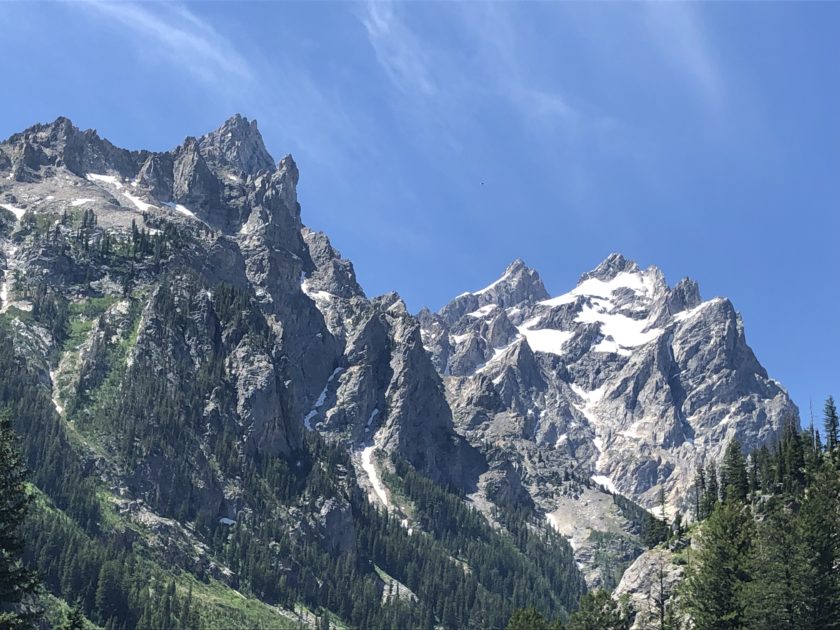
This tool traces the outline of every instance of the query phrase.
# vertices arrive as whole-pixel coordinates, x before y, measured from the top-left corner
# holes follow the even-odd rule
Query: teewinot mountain
[[[783,388],[766,373],[747,344],[742,320],[727,298],[704,299],[691,278],[669,287],[661,271],[612,254],[567,292],[551,298],[537,272],[518,259],[484,289],[459,295],[437,312],[410,313],[397,293],[369,298],[327,236],[304,227],[296,194],[299,172],[290,155],[274,163],[254,122],[237,115],[217,130],[166,152],[126,151],[62,118],[14,135],[0,144],[0,408],[7,411],[18,434],[36,497],[25,531],[27,563],[37,568],[55,606],[74,601],[85,618],[104,627],[286,627],[343,624],[359,627],[503,627],[515,608],[529,606],[564,620],[589,587],[613,587],[644,547],[641,536],[650,514],[688,514],[693,503],[692,485],[697,467],[720,459],[733,437],[748,451],[774,442],[799,413]]]

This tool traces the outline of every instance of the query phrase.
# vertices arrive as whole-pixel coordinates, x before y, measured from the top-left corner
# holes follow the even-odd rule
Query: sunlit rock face
[[[481,290],[459,295],[437,313],[420,312],[424,344],[445,382],[457,429],[488,453],[492,468],[513,459],[518,464],[518,480],[532,498],[549,513],[564,492],[550,480],[559,471],[590,479],[609,490],[629,496],[649,508],[657,507],[663,490],[669,511],[684,510],[691,504],[690,488],[697,463],[718,458],[735,435],[748,450],[770,442],[779,434],[786,418],[798,418],[798,411],[783,388],[766,373],[747,344],[742,319],[725,297],[702,301],[697,283],[686,278],[671,288],[657,267],[644,268],[616,253],[584,275],[570,292],[550,298],[537,274],[517,259],[496,282]]]

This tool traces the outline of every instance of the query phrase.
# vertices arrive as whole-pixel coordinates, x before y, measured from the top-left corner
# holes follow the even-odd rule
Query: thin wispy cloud
[[[563,94],[534,80],[525,64],[516,56],[517,36],[502,8],[494,5],[439,6],[440,18],[456,28],[464,54],[460,54],[424,36],[419,28],[405,20],[399,12],[399,5],[372,1],[367,3],[360,19],[379,65],[399,95],[399,109],[404,112],[407,106],[434,125],[458,119],[464,125],[470,118],[469,105],[484,98],[501,99],[515,112],[526,127],[541,132],[574,122],[578,114]]]
[[[645,3],[645,24],[649,31],[653,42],[658,48],[665,62],[692,86],[707,105],[715,109],[721,107],[725,95],[723,77],[697,11],[692,5],[685,3]]]
[[[393,84],[403,92],[417,92],[429,97],[439,92],[432,78],[431,63],[423,42],[395,14],[393,5],[389,3],[369,2],[364,15],[361,19],[378,61]]]
[[[255,76],[251,65],[225,37],[220,34],[209,24],[181,5],[172,3],[153,3],[139,4],[86,0],[80,5],[106,19],[118,24],[137,39],[143,50],[141,54],[163,56],[166,61],[182,68],[197,78],[210,82],[234,79],[250,82]]]
[[[535,76],[526,63],[520,57],[518,52],[522,47],[521,35],[513,25],[515,21],[510,13],[511,7],[501,4],[489,3],[485,5],[468,5],[461,16],[461,23],[471,39],[481,61],[482,71],[486,78],[493,86],[498,95],[505,99],[527,125],[540,131],[549,128],[578,122],[579,113],[570,103],[568,98],[556,85],[548,86],[545,81]],[[533,46],[541,42],[530,41]]]

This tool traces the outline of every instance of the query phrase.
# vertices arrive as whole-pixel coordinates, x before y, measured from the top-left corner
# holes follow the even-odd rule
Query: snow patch
[[[319,408],[324,405],[329,388],[330,385],[337,375],[343,371],[343,368],[339,367],[334,370],[328,379],[324,387],[314,405],[304,418],[303,421],[307,430],[312,431],[314,430],[311,424],[311,419],[319,414]]]
[[[69,204],[73,207],[77,207],[94,201],[94,199],[90,198],[82,198],[78,199],[75,199]]]
[[[49,373],[50,376],[52,392],[51,400],[56,411],[59,415],[63,415],[64,411],[64,407],[60,404],[59,393],[56,377],[57,377],[57,371],[53,370]]]
[[[546,306],[553,307],[562,305],[572,303],[577,300],[578,296],[573,291],[568,293],[552,298],[539,302],[539,304]]]
[[[517,336],[515,340],[509,344],[500,348],[495,348],[493,356],[483,364],[475,370],[475,374],[482,372],[486,369],[492,364],[496,362],[500,357],[506,353],[508,349],[512,347],[521,337]]]
[[[456,345],[463,343],[466,339],[472,335],[472,333],[464,333],[466,334],[454,335],[450,335],[450,342]]]
[[[308,280],[305,277],[304,272],[301,272],[301,289],[303,293],[312,299],[317,302],[328,302],[338,297],[326,291],[320,290],[313,290],[309,288]]]
[[[684,321],[692,318],[708,306],[721,301],[721,298],[714,298],[714,299],[706,301],[691,309],[677,313],[672,317],[676,321]]]
[[[376,496],[379,500],[386,508],[390,508],[390,503],[384,486],[380,479],[373,460],[373,455],[377,446],[374,444],[363,449],[362,454],[362,466],[372,485]]]
[[[628,349],[624,348],[613,340],[604,338],[599,343],[592,347],[592,351],[607,354],[617,354],[621,356],[628,357],[633,353]]]
[[[152,204],[148,203],[133,195],[127,192],[123,192],[122,194],[137,207],[140,211],[145,212],[152,208],[157,208]]]
[[[648,323],[646,319],[639,320],[617,313],[612,313],[604,309],[585,306],[578,315],[575,321],[583,323],[595,323],[600,324],[600,330],[605,339],[592,349],[601,352],[615,352],[643,345],[653,340],[663,333],[662,328],[647,329]]]
[[[1,207],[9,211],[14,214],[17,220],[21,220],[26,211],[26,210],[18,208],[8,204],[0,204],[0,208]]]
[[[535,330],[526,328],[523,326],[518,328],[519,332],[525,337],[529,345],[533,351],[559,355],[563,354],[563,346],[574,334],[573,332],[550,329],[541,329]]]
[[[614,494],[620,494],[611,478],[603,475],[593,475],[591,478],[592,481],[604,487],[609,491]]]
[[[218,522],[223,525],[232,526],[230,525],[235,525],[236,521],[232,519],[226,517],[222,517],[218,519]]]
[[[583,399],[587,405],[595,405],[603,398],[605,391],[605,386],[602,386],[594,390],[588,391],[585,390],[574,382],[570,387],[574,393]]]
[[[629,289],[643,296],[652,297],[656,290],[656,287],[653,274],[641,272],[621,272],[612,279],[608,281],[601,280],[596,278],[590,278],[582,282],[570,292],[541,302],[540,304],[551,307],[571,303],[581,296],[609,299],[616,290],[623,289]]]
[[[123,188],[123,184],[114,176],[100,174],[88,173],[85,178],[93,182],[101,182],[110,184],[114,186],[119,189]]]
[[[496,309],[498,305],[492,304],[488,304],[474,311],[466,314],[468,317],[477,318],[482,318],[486,316]]]
[[[337,297],[328,292],[321,290],[315,290],[317,291],[305,292],[308,296],[316,301],[320,301],[322,302],[329,301]]]
[[[612,279],[608,281],[604,281],[596,278],[590,278],[579,284],[572,292],[578,295],[584,295],[608,298],[616,291],[623,288],[630,289],[638,293],[647,294],[652,287],[649,283],[646,283],[642,273],[636,272],[621,272]]]
[[[539,318],[534,318],[517,327],[520,334],[524,336],[533,351],[559,355],[563,353],[563,346],[569,339],[573,337],[574,333],[570,331],[564,331],[552,329],[537,329],[531,328],[539,323]]]
[[[604,396],[606,384],[594,390],[589,391],[583,390],[578,384],[571,384],[570,387],[574,393],[583,400],[583,404],[574,404],[574,406],[586,419],[595,432],[595,436],[592,438],[593,444],[599,455],[595,465],[596,472],[602,469],[606,460],[606,451],[603,439],[599,432],[600,420],[594,409]]]
[[[193,212],[183,205],[172,202],[163,202],[166,206],[185,216],[196,219],[198,218]]]

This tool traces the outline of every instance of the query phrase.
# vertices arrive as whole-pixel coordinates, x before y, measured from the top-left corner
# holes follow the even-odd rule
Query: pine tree
[[[774,473],[772,464],[770,451],[765,444],[754,454],[757,464],[759,493],[766,493],[771,491],[774,483]]]
[[[719,501],[719,491],[717,470],[713,462],[709,462],[707,468],[705,477],[706,481],[706,492],[703,503],[704,503],[703,512],[707,518],[712,512]]]
[[[506,630],[549,630],[549,624],[543,616],[535,608],[524,608],[515,610],[506,627]]]
[[[833,453],[838,445],[838,425],[840,425],[840,421],[835,403],[833,397],[829,396],[824,405],[824,424],[826,439],[826,446],[829,453]]]
[[[33,622],[35,615],[31,599],[37,584],[33,575],[22,566],[22,554],[24,542],[21,536],[20,529],[32,499],[25,486],[25,478],[26,472],[21,455],[17,448],[15,437],[8,414],[0,410],[0,627],[6,628],[25,627]]]
[[[696,522],[704,519],[706,515],[704,510],[705,506],[706,485],[705,472],[702,463],[698,463],[696,471],[693,485],[694,491],[694,514]]]
[[[629,608],[616,602],[607,591],[600,589],[590,592],[581,598],[579,609],[572,615],[567,626],[568,630],[625,630],[630,627],[631,617]]]
[[[840,522],[837,517],[840,512],[840,474],[833,464],[825,463],[815,475],[814,481],[808,490],[795,523],[797,556],[795,566],[803,597],[797,616],[798,625],[803,628],[840,629],[840,575],[836,569],[840,560]]]
[[[718,505],[705,522],[700,537],[700,547],[695,556],[695,564],[685,583],[684,604],[696,630],[734,630],[742,627],[744,620],[744,604],[740,593],[750,578],[748,563],[754,528],[752,517],[746,508],[736,503],[727,502]]]
[[[768,628],[793,628],[797,603],[802,600],[801,584],[797,577],[796,536],[793,530],[791,512],[782,504],[778,504],[758,525],[749,564],[751,580],[742,585],[741,593],[744,623],[747,628],[757,630]]]
[[[759,472],[759,468],[756,453],[752,453],[748,461],[749,485],[749,495],[753,500],[760,491]]]
[[[104,563],[100,571],[95,596],[95,604],[99,617],[100,622],[104,624],[111,619],[119,620],[124,611],[123,602],[124,597],[122,589],[120,567],[116,561],[109,561]]]
[[[737,438],[733,438],[728,445],[725,452],[721,468],[721,480],[722,492],[724,500],[745,503],[748,493],[748,480],[745,461],[740,443]]]
[[[783,470],[782,481],[783,487],[786,492],[793,495],[798,495],[803,491],[805,484],[805,455],[801,436],[797,427],[795,418],[791,417],[787,419],[784,436],[781,445],[781,451],[784,465],[779,467]]]
[[[66,620],[58,628],[58,630],[84,630],[85,626],[85,619],[79,604],[78,602],[69,609]]]

